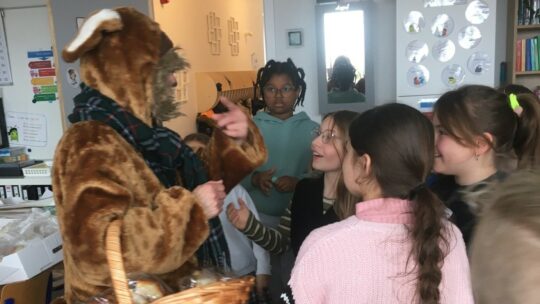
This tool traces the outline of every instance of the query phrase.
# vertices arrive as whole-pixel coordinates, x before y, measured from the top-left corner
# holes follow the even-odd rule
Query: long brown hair
[[[440,302],[440,293],[439,288],[442,278],[441,266],[448,249],[447,234],[446,227],[443,223],[444,213],[444,204],[423,184],[432,168],[434,159],[434,131],[431,123],[426,116],[411,107],[401,104],[387,104],[367,111],[356,118],[351,124],[349,133],[352,146],[358,155],[368,154],[371,158],[372,168],[372,178],[376,180],[381,189],[383,197],[399,198],[412,200],[414,204],[413,214],[414,221],[409,231],[413,244],[410,253],[410,257],[415,259],[416,265],[414,270],[417,276],[416,295],[423,304]]]
[[[324,120],[328,118],[332,119],[332,124],[331,129],[337,128],[344,140],[341,143],[341,147],[336,146],[336,141],[333,141],[334,147],[338,153],[341,163],[343,163],[344,155],[339,154],[340,150],[344,152],[346,151],[347,144],[347,140],[349,137],[349,127],[354,118],[358,116],[358,113],[352,111],[342,110],[326,114],[323,119]],[[360,199],[352,194],[346,189],[342,174],[340,174],[336,190],[336,201],[334,202],[333,209],[340,220],[355,214],[355,205]]]
[[[534,96],[530,94],[518,94],[517,98],[522,110],[520,116],[511,109],[509,95],[486,86],[478,85],[469,85],[443,94],[435,104],[434,111],[438,118],[441,125],[449,135],[465,146],[476,146],[476,137],[483,137],[493,150],[496,156],[495,167],[500,170],[506,160],[517,157],[518,163],[518,168],[531,168],[540,164],[540,106]],[[484,134],[489,133],[494,137],[492,142]]]

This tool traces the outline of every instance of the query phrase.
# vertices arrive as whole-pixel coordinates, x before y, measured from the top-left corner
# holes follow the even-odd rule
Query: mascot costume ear
[[[115,10],[103,9],[91,15],[85,22],[73,41],[64,48],[62,55],[65,62],[72,62],[80,58],[81,79],[89,86],[99,91],[106,96],[114,100],[148,125],[154,122],[160,123],[180,116],[179,103],[175,101],[175,90],[167,81],[170,74],[189,67],[188,63],[178,53],[172,42],[167,35],[160,30],[159,25],[144,15],[130,8],[119,8]]]
[[[121,30],[123,26],[120,15],[115,10],[107,9],[102,9],[88,18],[84,23],[75,39],[65,47],[62,53],[63,59],[67,62],[72,62],[80,58],[82,54],[95,48],[100,42],[105,34]]]

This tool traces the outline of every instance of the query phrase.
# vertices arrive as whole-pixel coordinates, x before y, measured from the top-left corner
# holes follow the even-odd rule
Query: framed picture
[[[303,46],[303,31],[299,29],[290,29],[292,30],[287,30],[288,44],[291,47],[299,47]]]

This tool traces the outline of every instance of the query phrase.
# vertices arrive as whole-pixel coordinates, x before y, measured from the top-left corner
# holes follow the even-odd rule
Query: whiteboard
[[[13,80],[13,85],[1,86],[8,131],[13,131],[7,135],[11,146],[27,146],[30,159],[52,159],[55,148],[63,133],[61,107],[55,91],[58,78],[63,75],[56,76],[54,61],[51,55],[51,36],[49,29],[48,9],[44,6],[40,7],[9,9],[5,9],[5,29]]]

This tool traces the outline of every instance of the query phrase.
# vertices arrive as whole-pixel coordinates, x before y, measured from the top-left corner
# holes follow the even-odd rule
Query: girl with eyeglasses
[[[296,187],[289,206],[280,220],[280,225],[276,228],[267,226],[256,218],[243,203],[239,202],[239,210],[231,206],[227,209],[228,217],[232,224],[249,238],[274,255],[282,254],[292,248],[295,256],[303,241],[311,231],[319,227],[342,220],[354,213],[354,204],[358,199],[352,196],[345,188],[341,174],[341,163],[344,157],[349,124],[358,113],[347,111],[339,111],[325,116],[320,128],[313,131],[314,137],[311,144],[312,166],[314,170],[323,173],[316,177],[311,177],[300,180]]]
[[[262,223],[267,227],[276,228],[292,196],[294,190],[299,179],[308,174],[310,170],[311,154],[310,150],[311,140],[311,132],[318,127],[317,123],[311,120],[305,112],[294,113],[296,106],[303,104],[306,88],[303,69],[297,68],[291,59],[284,62],[270,60],[258,71],[256,88],[260,91],[266,109],[257,113],[253,119],[262,134],[268,153],[268,161],[243,180],[242,184],[254,201]],[[290,251],[278,256],[272,255],[272,279],[270,291],[274,297],[279,297],[279,292],[287,282],[295,259]]]

